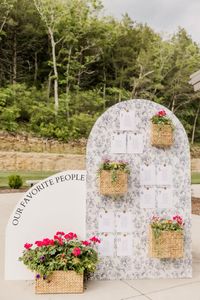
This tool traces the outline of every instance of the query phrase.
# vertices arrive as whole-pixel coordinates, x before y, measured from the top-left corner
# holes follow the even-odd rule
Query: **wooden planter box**
[[[100,193],[104,195],[119,195],[123,194],[127,192],[127,185],[128,178],[127,173],[120,171],[115,171],[117,172],[115,181],[112,181],[111,171],[103,170],[100,173]]]
[[[47,294],[68,293],[83,293],[83,276],[82,274],[78,274],[74,271],[55,271],[45,280],[41,278],[35,280],[35,293],[40,294]]]
[[[183,232],[179,231],[162,231],[159,237],[155,237],[152,229],[150,225],[149,232],[149,255],[150,257],[159,258],[169,258],[173,259],[177,258],[181,258],[183,257],[184,241]]]
[[[172,126],[168,125],[158,124],[153,124],[152,122],[151,127],[151,145],[156,147],[165,148],[170,147],[173,143],[173,131]]]

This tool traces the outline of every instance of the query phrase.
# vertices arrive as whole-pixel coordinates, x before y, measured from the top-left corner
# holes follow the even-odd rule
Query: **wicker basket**
[[[163,124],[153,124],[152,122],[151,127],[151,145],[156,147],[165,148],[170,147],[173,143],[173,131],[172,126]]]
[[[178,258],[182,258],[183,256],[183,250],[184,246],[183,239],[183,232],[179,231],[162,231],[159,237],[155,237],[152,229],[150,225],[149,232],[149,255],[150,257],[159,258],[171,258],[173,259]]]
[[[118,195],[123,194],[127,192],[127,182],[128,178],[127,173],[126,173],[122,171],[116,171],[116,180],[112,182],[112,178],[111,173],[113,171],[102,170],[100,173],[100,193],[104,195]]]
[[[78,274],[74,271],[54,271],[50,277],[49,278],[44,280],[45,279],[40,278],[35,280],[35,293],[40,294],[47,294],[68,293],[83,293],[83,276],[82,274]]]

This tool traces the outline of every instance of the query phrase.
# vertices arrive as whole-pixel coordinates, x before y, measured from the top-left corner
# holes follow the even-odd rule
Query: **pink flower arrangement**
[[[169,125],[173,126],[172,125],[172,122],[170,118],[167,115],[166,111],[163,109],[159,111],[154,115],[152,116],[151,120],[153,124]]]
[[[176,215],[171,218],[166,218],[157,216],[153,216],[150,223],[151,227],[156,233],[156,234],[162,231],[182,231],[183,229],[184,224],[182,216]]]
[[[73,270],[79,273],[88,272],[94,272],[98,259],[97,251],[95,249],[95,245],[101,242],[99,238],[95,236],[92,237],[87,240],[79,240],[76,233],[71,232],[67,233],[61,231],[57,231],[53,238],[45,238],[41,240],[37,240],[34,244],[30,243],[25,243],[24,248],[23,255],[18,259],[21,261],[31,270],[37,272],[36,278],[47,278],[52,272],[52,266],[55,266],[55,270]]]

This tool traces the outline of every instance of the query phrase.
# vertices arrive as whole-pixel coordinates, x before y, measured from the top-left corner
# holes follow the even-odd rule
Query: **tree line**
[[[178,28],[177,33],[166,40],[147,25],[137,23],[126,14],[119,20],[112,17],[101,16],[103,7],[100,1],[96,0],[0,0],[0,129],[12,132],[26,132],[36,135],[65,141],[87,137],[94,122],[109,106],[124,100],[139,98],[148,99],[164,105],[174,112],[183,124],[192,143],[200,141],[200,93],[195,93],[188,83],[190,75],[200,68],[200,49],[198,44],[194,42],[184,28]]]

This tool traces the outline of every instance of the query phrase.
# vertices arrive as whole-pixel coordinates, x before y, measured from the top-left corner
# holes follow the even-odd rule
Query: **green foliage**
[[[8,178],[8,183],[10,188],[17,189],[18,189],[23,185],[23,181],[21,177],[22,176],[16,175],[10,175]]]
[[[130,174],[130,170],[128,166],[127,162],[121,161],[111,161],[107,159],[106,159],[100,164],[98,172],[100,173],[102,170],[111,171],[111,174],[112,182],[116,182],[118,177],[118,172],[120,171],[125,173]]]
[[[71,136],[76,139],[78,139],[82,137],[86,137],[89,135],[90,131],[98,116],[97,114],[93,116],[90,115],[85,113],[81,113],[78,115],[74,115],[70,120],[72,129]]]
[[[18,128],[17,118],[18,118],[20,114],[19,113],[19,109],[17,107],[13,106],[12,107],[8,107],[3,109],[2,110],[0,114],[0,129],[7,130],[5,131],[12,132],[16,132]]]
[[[174,36],[168,40],[164,40],[147,25],[136,24],[126,13],[120,22],[110,17],[105,18],[98,16],[102,8],[100,1],[80,0],[59,1],[47,0],[3,0],[0,4],[0,14],[3,26],[0,35],[0,129],[12,132],[28,131],[36,135],[66,141],[88,136],[91,128],[99,115],[112,105],[121,101],[136,98],[149,99],[166,106],[181,120],[190,139],[194,131],[195,143],[200,139],[200,118],[198,114],[199,93],[195,93],[189,83],[189,76],[200,68],[200,48],[191,38],[184,29],[180,28]],[[58,75],[55,76],[49,28],[51,28],[55,42],[55,56]],[[54,111],[54,79],[58,79],[59,106],[57,112]],[[161,120],[155,117],[155,123]]]
[[[24,245],[25,249],[22,256],[18,259],[21,261],[32,271],[38,273],[37,277],[42,276],[45,280],[54,270],[63,270],[61,271],[73,270],[79,273],[84,274],[89,273],[95,271],[98,260],[98,256],[96,251],[93,246],[96,242],[100,242],[99,238],[94,237],[88,241],[82,241],[77,238],[76,234],[72,233],[65,234],[64,232],[57,232],[53,239],[46,238],[41,241],[36,241],[35,243],[37,246],[27,243]]]

